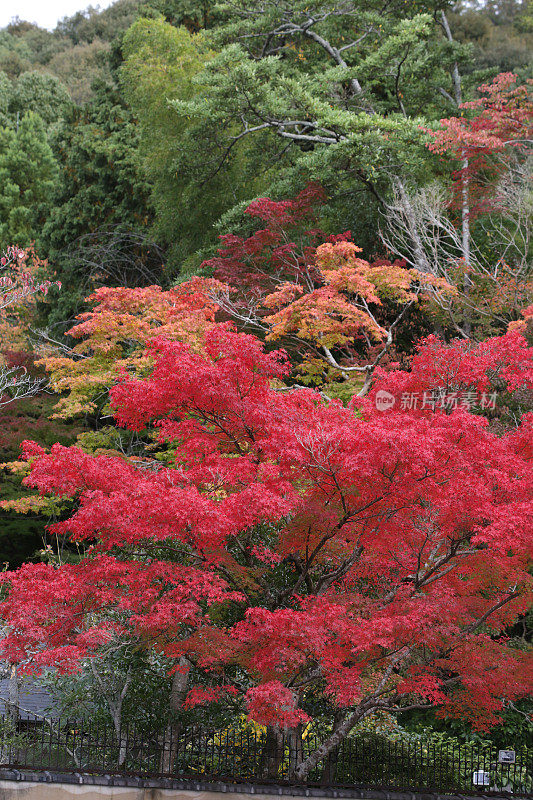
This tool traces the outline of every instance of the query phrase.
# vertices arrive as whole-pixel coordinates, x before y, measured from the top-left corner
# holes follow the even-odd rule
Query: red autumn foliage
[[[310,184],[294,198],[277,202],[269,198],[261,198],[253,201],[244,212],[265,225],[246,238],[229,233],[220,237],[222,245],[218,251],[218,255],[204,262],[202,266],[213,271],[214,277],[240,292],[264,295],[278,285],[280,281],[303,281],[307,284],[314,279],[313,265],[316,247],[323,242],[345,241],[350,239],[350,232],[328,237],[317,225],[317,211],[326,198],[323,190],[318,184]]]
[[[409,371],[389,371],[385,373],[376,369],[376,380],[370,396],[374,398],[377,391],[384,389],[398,397],[406,393],[420,393],[440,390],[448,394],[469,391],[486,392],[498,381],[509,391],[524,389],[533,393],[533,351],[520,331],[513,327],[507,334],[478,343],[458,339],[447,345],[435,336],[430,336],[419,344]]]
[[[172,446],[176,464],[155,470],[140,469],[120,458],[88,455],[78,449],[54,446],[50,454],[29,443],[25,454],[34,459],[27,483],[44,492],[78,499],[72,518],[51,528],[93,546],[81,564],[60,566],[30,565],[2,577],[7,592],[0,611],[10,632],[3,645],[6,656],[31,668],[50,663],[71,670],[110,636],[128,636],[177,660],[184,656],[213,675],[212,699],[221,697],[216,677],[226,666],[239,665],[239,695],[253,720],[292,728],[308,718],[306,694],[321,692],[345,714],[353,713],[355,721],[370,710],[429,704],[445,713],[469,716],[479,728],[495,723],[503,700],[522,696],[530,687],[531,661],[501,634],[527,608],[531,592],[529,565],[533,516],[533,477],[529,419],[516,431],[497,437],[484,419],[459,408],[446,413],[378,409],[367,399],[348,409],[336,400],[326,404],[313,390],[276,391],[288,367],[283,353],[267,353],[255,338],[216,324],[206,335],[202,354],[183,343],[158,339],[151,346],[154,369],[146,379],[125,375],[111,393],[119,424],[138,431],[151,426]],[[482,373],[500,357],[506,381],[529,382],[531,353],[515,333],[487,342],[482,353],[441,349],[442,360],[431,372],[436,343],[422,345],[411,378],[429,389],[447,364],[463,379],[483,385]],[[407,378],[393,373],[390,379],[396,390]],[[188,703],[207,701],[205,694],[192,692]],[[173,557],[162,561],[162,543]]]
[[[41,267],[46,267],[46,262],[39,259],[32,248],[23,249],[15,246],[10,246],[0,259],[0,309],[18,304],[30,297],[40,293],[46,296],[51,286],[55,285],[61,289],[61,282],[44,279],[40,279],[37,273]]]
[[[532,79],[521,85],[517,85],[517,76],[512,73],[501,73],[490,83],[479,86],[480,98],[460,105],[461,115],[439,120],[442,127],[437,131],[425,129],[433,138],[428,149],[440,154],[449,154],[463,164],[454,174],[455,203],[461,205],[461,191],[466,181],[469,188],[469,216],[471,220],[492,208],[492,196],[491,187],[506,168],[509,156],[517,149],[527,150],[533,133],[533,108]]]
[[[306,383],[318,383],[332,377],[345,379],[360,371],[365,393],[374,367],[392,346],[393,332],[409,307],[417,303],[422,295],[452,295],[456,291],[443,280],[406,267],[406,261],[381,258],[370,262],[360,257],[361,249],[352,242],[350,231],[330,237],[317,227],[317,210],[324,197],[323,190],[312,183],[294,199],[281,201],[262,198],[251,203],[244,212],[266,224],[247,238],[231,234],[221,237],[223,244],[216,257],[204,262],[203,267],[212,270],[219,284],[211,290],[221,310],[239,323],[262,331],[268,340],[281,339],[289,348],[297,369]]]

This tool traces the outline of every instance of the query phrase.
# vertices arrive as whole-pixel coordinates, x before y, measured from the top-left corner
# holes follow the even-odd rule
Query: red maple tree
[[[448,297],[456,292],[447,282],[406,266],[406,261],[382,258],[369,261],[361,257],[362,249],[352,242],[350,231],[329,237],[317,225],[318,210],[326,195],[320,185],[310,184],[294,198],[280,201],[260,197],[248,206],[245,213],[264,225],[249,236],[224,235],[217,256],[205,261],[202,266],[213,272],[216,279],[210,294],[221,310],[245,329],[251,329],[270,340],[279,340],[289,350],[297,372],[303,376],[304,383],[325,384],[332,381],[352,380],[353,391],[367,392],[375,368],[390,351],[397,328],[422,296],[434,295]]]
[[[428,149],[440,154],[449,154],[463,164],[454,174],[454,187],[457,206],[461,207],[465,199],[465,186],[467,191],[468,213],[471,221],[484,212],[491,209],[492,193],[496,179],[504,172],[513,153],[519,150],[526,152],[529,147],[533,130],[533,99],[531,88],[533,81],[518,85],[515,73],[500,73],[492,82],[478,87],[480,95],[477,99],[460,104],[460,115],[441,119],[441,128],[437,130],[425,129],[433,138]]]
[[[183,657],[212,676],[209,689],[191,686],[187,704],[204,703],[230,694],[258,722],[293,730],[310,717],[309,698],[321,695],[339,710],[334,730],[324,744],[294,767],[300,780],[363,718],[372,712],[435,705],[444,714],[467,716],[480,729],[496,722],[503,702],[528,692],[532,662],[504,636],[505,628],[527,609],[532,584],[527,562],[531,552],[533,484],[530,417],[516,430],[498,437],[483,418],[462,408],[411,410],[394,406],[383,412],[370,397],[346,407],[336,401],[325,403],[314,390],[277,391],[289,369],[283,352],[267,352],[258,340],[219,323],[206,332],[204,351],[196,352],[187,344],[158,338],[149,347],[154,366],[147,378],[125,375],[111,392],[117,423],[134,430],[156,429],[172,457],[158,469],[140,469],[123,458],[87,455],[78,448],[55,445],[49,453],[28,442],[24,454],[33,461],[28,483],[43,492],[75,499],[73,516],[51,528],[88,546],[85,558],[77,565],[28,565],[2,577],[6,591],[0,610],[10,632],[2,646],[9,658],[32,670],[50,664],[64,670],[75,669],[82,658],[97,657],[100,646],[114,636],[134,638],[141,646],[157,648],[178,665]],[[516,331],[486,345],[511,364],[518,348],[524,365],[532,353]],[[463,379],[477,385],[490,363],[473,353],[471,371]],[[525,383],[532,375],[520,367],[504,375],[506,380]],[[431,390],[435,382],[419,364],[420,384]],[[432,360],[431,342],[421,347],[420,362]],[[399,378],[393,372],[389,389],[397,391]]]
[[[328,237],[318,226],[317,218],[319,209],[326,199],[325,191],[318,185],[311,183],[294,198],[278,201],[266,197],[256,199],[245,209],[245,214],[261,226],[248,236],[225,234],[220,237],[221,244],[215,257],[203,262],[202,267],[213,272],[215,278],[231,286],[241,296],[263,296],[283,282],[290,280],[302,281],[307,285],[312,285],[316,276],[313,269],[314,253],[317,246],[325,241],[340,241],[350,239],[350,231],[338,236]]]

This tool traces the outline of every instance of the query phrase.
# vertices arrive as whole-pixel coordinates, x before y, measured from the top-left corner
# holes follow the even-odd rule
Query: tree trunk
[[[471,325],[470,312],[468,308],[468,301],[471,283],[468,273],[471,257],[470,215],[469,184],[468,172],[469,162],[465,155],[462,162],[461,193],[461,247],[465,268],[465,275],[463,281],[463,292],[467,303],[465,307],[465,317],[461,328],[466,336],[471,336]],[[452,81],[456,106],[460,107],[462,103],[462,91],[461,78],[458,65],[455,60],[452,71]],[[454,41],[451,30],[445,12],[441,10],[441,19],[446,37],[452,45]]]
[[[8,686],[8,709],[7,707],[8,716],[16,730],[19,720],[20,688],[16,665],[11,663]]]
[[[125,733],[121,731],[119,734],[119,746],[118,765],[120,768],[124,767],[126,759],[127,753],[127,737]]]
[[[116,737],[119,747],[117,762],[117,766],[120,768],[124,767],[127,755],[127,734],[124,732],[122,722],[122,703],[120,700],[119,702],[110,707]]]
[[[265,743],[261,753],[259,771],[261,778],[266,779],[277,779],[279,776],[279,769],[283,761],[284,755],[284,735],[276,728],[268,726]]]
[[[164,730],[162,740],[162,751],[160,763],[160,771],[164,774],[171,774],[175,768],[175,764],[178,748],[179,737],[182,730],[182,725],[173,718],[170,723]],[[191,666],[191,662],[185,657],[181,657],[179,661],[180,670],[175,672],[173,676],[170,695],[170,707],[171,715],[176,715],[181,709],[183,705],[187,691],[188,680]]]
[[[310,772],[333,751],[334,751],[360,719],[365,716],[365,711],[355,711],[350,714],[338,725],[330,736],[312,753],[298,767],[295,771],[295,778],[303,782],[306,780]]]
[[[334,747],[327,755],[324,761],[320,783],[324,786],[332,786],[336,781],[336,776],[338,756],[338,748]],[[334,714],[333,728],[335,730],[342,721],[342,712],[337,710]]]
[[[296,771],[303,761],[304,756],[302,735],[303,731],[303,725],[300,724],[296,727],[288,730],[285,738],[288,745],[289,753],[288,776],[289,781],[297,779]]]
[[[470,312],[468,306],[468,299],[470,292],[470,286],[471,282],[469,274],[470,260],[470,219],[469,188],[468,169],[469,163],[468,158],[464,158],[462,165],[461,192],[461,217],[462,229],[461,234],[462,253],[465,269],[465,273],[463,281],[463,292],[467,301],[465,308],[465,316],[463,326],[464,333],[468,336],[471,334],[471,323]]]

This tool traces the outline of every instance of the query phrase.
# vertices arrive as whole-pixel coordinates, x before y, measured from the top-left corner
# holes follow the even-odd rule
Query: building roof
[[[18,704],[20,708],[19,713],[19,718],[23,720],[32,720],[36,719],[36,715],[50,714],[53,710],[55,704],[52,694],[46,689],[34,678],[24,678],[19,690],[19,697]],[[0,715],[5,714],[8,710],[9,686],[9,678],[0,679]]]

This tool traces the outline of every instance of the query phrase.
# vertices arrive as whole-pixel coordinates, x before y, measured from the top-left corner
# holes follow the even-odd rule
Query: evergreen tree
[[[0,71],[0,125],[5,126],[10,123],[8,115],[12,91],[12,84],[9,78],[5,72]]]
[[[61,183],[54,199],[54,208],[41,233],[39,243],[42,253],[48,256],[64,286],[52,316],[52,321],[67,321],[79,310],[86,296],[100,283],[123,285],[124,276],[114,279],[105,273],[105,261],[113,257],[108,247],[110,235],[115,243],[117,230],[125,234],[146,229],[153,217],[149,199],[149,187],[139,173],[136,155],[138,144],[137,128],[130,112],[119,93],[113,88],[103,84],[97,87],[95,99],[80,109],[73,108],[63,123],[55,144],[60,165]],[[106,257],[85,259],[83,253],[88,236],[92,248],[100,242]],[[126,282],[139,283],[134,274]]]
[[[20,118],[26,111],[33,111],[39,114],[46,126],[50,126],[63,118],[70,104],[70,98],[67,90],[58,78],[52,75],[34,71],[23,73],[14,83],[11,94],[11,98],[9,106],[10,115],[14,119]]]
[[[182,143],[178,168],[186,181],[188,175],[208,188],[213,177],[233,169],[247,147],[247,158],[254,162],[249,172],[269,174],[270,192],[285,197],[311,180],[323,183],[332,198],[333,229],[351,227],[359,243],[372,250],[378,244],[379,211],[386,210],[391,185],[400,177],[405,182],[424,182],[433,175],[420,125],[446,115],[453,63],[468,56],[464,48],[448,41],[440,27],[442,2],[406,2],[383,5],[356,0],[332,5],[324,0],[277,0],[266,5],[255,0],[241,0],[220,7],[225,20],[206,34],[212,47],[220,51],[195,79],[200,89],[189,101],[175,100],[172,105],[184,117],[193,120]],[[234,198],[227,196],[226,207],[234,205]],[[241,180],[236,180],[235,191],[242,189]]]
[[[26,245],[35,240],[50,210],[50,203],[58,178],[58,166],[48,142],[44,123],[41,117],[31,110],[23,116],[16,130],[4,127],[0,131],[0,247],[5,248],[11,244]]]

